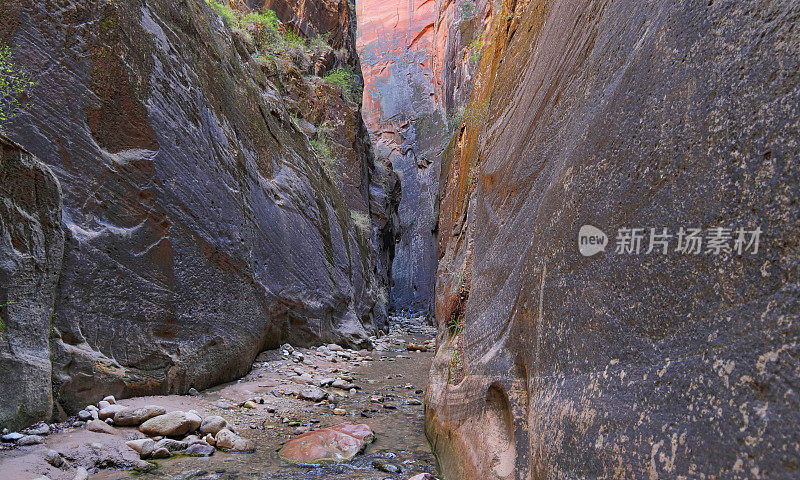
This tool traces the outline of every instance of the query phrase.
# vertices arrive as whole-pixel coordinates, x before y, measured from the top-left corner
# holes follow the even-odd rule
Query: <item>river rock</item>
[[[3,437],[0,437],[1,438],[3,442],[15,442],[19,440],[24,437],[24,435],[18,432],[12,432],[1,436]]]
[[[92,420],[86,423],[86,429],[90,431],[115,435],[118,431],[113,427],[105,422],[100,420]]]
[[[99,419],[104,420],[109,419],[113,419],[118,412],[123,412],[129,410],[129,408],[121,405],[114,404],[103,408],[98,412]]]
[[[139,430],[147,435],[154,436],[158,435],[169,436],[182,436],[191,431],[196,422],[196,415],[188,414],[181,411],[173,411],[149,419],[140,425]]]
[[[43,442],[43,437],[36,435],[25,435],[17,441],[17,445],[24,446],[34,445],[39,444]]]
[[[409,478],[408,480],[435,480],[434,476],[428,473],[421,473]]]
[[[224,450],[244,452],[251,452],[254,448],[250,441],[237,435],[228,429],[226,428],[221,430],[215,435],[216,447]]]
[[[51,449],[49,449],[44,452],[44,457],[45,461],[54,467],[60,468],[65,464],[64,460],[59,453]]]
[[[215,448],[207,443],[203,442],[199,442],[191,445],[186,449],[186,454],[190,456],[210,456],[214,454]]]
[[[346,422],[336,426],[312,431],[293,438],[286,442],[279,452],[280,458],[291,463],[319,464],[349,461],[357,454],[363,450],[366,445],[374,439],[373,433],[368,425]]]
[[[307,386],[301,390],[298,394],[298,398],[309,401],[318,402],[326,398],[327,392],[320,388],[315,386]]]
[[[378,470],[388,473],[402,473],[402,468],[397,465],[393,464],[381,459],[372,461],[372,466]]]
[[[89,476],[88,470],[85,468],[81,466],[79,466],[76,470],[75,475],[72,480],[88,480]]]
[[[91,413],[89,411],[85,410],[80,410],[77,414],[77,418],[82,421],[87,421],[93,418]]]
[[[152,439],[147,438],[143,439],[132,440],[127,442],[126,441],[126,445],[135,451],[139,454],[141,458],[146,458],[151,455],[155,448],[155,443]]]
[[[109,396],[104,397],[103,400],[111,405],[112,405],[116,404],[116,400],[114,396],[109,395]]]
[[[187,449],[189,445],[187,442],[172,439],[168,438],[164,438],[155,443],[154,449],[157,450],[163,448],[165,448],[171,452],[180,451]]]
[[[207,434],[216,435],[219,431],[223,429],[228,428],[228,423],[223,417],[219,416],[209,416],[203,419],[199,429],[202,434]]]
[[[49,434],[51,430],[50,426],[45,423],[41,422],[37,424],[28,428],[23,431],[26,435],[34,435],[45,436]]]
[[[190,424],[189,432],[193,432],[197,430],[200,426],[202,422],[202,418],[199,413],[194,410],[190,410],[186,413],[186,417]]]
[[[137,426],[152,418],[166,413],[166,409],[163,407],[153,405],[150,405],[135,409],[126,409],[116,412],[113,417],[115,425],[122,426]]]
[[[172,455],[171,454],[169,450],[165,448],[161,448],[153,451],[152,455],[151,453],[151,458],[156,459],[161,459],[168,458]]]

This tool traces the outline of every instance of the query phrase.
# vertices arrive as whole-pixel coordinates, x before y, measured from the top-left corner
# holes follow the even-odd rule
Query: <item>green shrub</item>
[[[331,146],[328,138],[333,128],[327,122],[317,126],[317,130],[316,139],[311,140],[310,143],[313,149],[322,162],[322,166],[332,181],[335,178],[336,170],[336,162],[333,156]]]
[[[359,80],[353,71],[353,67],[349,66],[345,68],[336,68],[323,77],[324,81],[332,85],[337,87],[341,90],[344,97],[352,101],[356,101],[359,90]]]
[[[28,73],[14,64],[10,48],[5,45],[0,45],[0,130],[4,123],[14,118],[25,104],[24,99],[29,95],[34,83],[30,81]]]

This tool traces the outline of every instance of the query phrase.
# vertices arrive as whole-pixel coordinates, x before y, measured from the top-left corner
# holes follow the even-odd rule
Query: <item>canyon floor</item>
[[[159,405],[168,410],[195,411],[202,416],[219,415],[235,426],[236,433],[251,441],[256,450],[251,453],[228,453],[218,450],[208,457],[192,457],[179,453],[165,459],[151,460],[148,472],[136,471],[131,465],[142,465],[139,455],[126,445],[126,441],[143,437],[136,427],[116,427],[114,435],[89,431],[74,417],[60,424],[51,425],[52,433],[42,437],[42,443],[29,446],[21,446],[4,443],[0,455],[0,470],[5,478],[33,480],[43,476],[51,480],[71,480],[78,477],[80,467],[87,469],[91,479],[114,480],[134,477],[160,479],[365,479],[408,478],[421,473],[436,473],[435,459],[424,435],[424,397],[433,348],[425,352],[408,350],[409,345],[432,346],[433,328],[419,324],[419,320],[396,320],[389,334],[377,340],[375,350],[367,351],[285,348],[264,352],[258,356],[249,374],[235,382],[190,395],[151,396],[118,400],[119,405],[138,408],[147,405]],[[336,425],[347,421],[369,425],[376,439],[350,462],[320,466],[292,465],[279,459],[277,453],[284,443],[303,432]],[[343,378],[356,389],[349,390],[330,386],[324,388],[334,400],[315,402],[298,398],[299,391],[326,378]],[[48,450],[57,452],[65,461],[59,469],[47,461]]]

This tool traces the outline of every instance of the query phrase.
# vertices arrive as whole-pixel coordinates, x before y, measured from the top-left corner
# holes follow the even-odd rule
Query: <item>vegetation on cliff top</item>
[[[16,116],[21,108],[24,107],[25,100],[34,84],[29,78],[29,74],[14,63],[10,49],[7,45],[0,45],[0,132],[3,128],[3,124]]]

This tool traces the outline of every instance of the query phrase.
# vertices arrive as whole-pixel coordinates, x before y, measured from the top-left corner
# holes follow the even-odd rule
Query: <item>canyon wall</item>
[[[438,181],[440,173],[439,162],[445,136],[445,124],[435,101],[433,73],[434,29],[436,10],[434,0],[407,0],[399,3],[382,0],[358,0],[357,5],[358,28],[357,45],[361,60],[364,79],[363,114],[372,137],[378,159],[387,161],[402,178],[402,199],[399,206],[399,236],[393,264],[390,303],[394,309],[421,312],[432,312],[436,268],[438,259],[436,242]]]
[[[428,435],[447,479],[705,478],[789,480],[799,475],[800,367],[800,123],[800,3],[784,1],[629,1],[505,0],[492,6],[468,105],[442,160],[436,312],[439,335],[426,409]],[[458,74],[458,55],[442,56],[442,100],[457,108]],[[581,226],[590,224],[609,234],[605,251],[584,257],[577,248]],[[701,250],[686,249],[687,231],[700,228]],[[643,228],[641,249],[625,241],[627,229]],[[670,236],[649,252],[648,241],[666,228]],[[466,49],[462,41],[444,38],[450,52]],[[455,8],[446,1],[440,7],[442,20]],[[758,250],[751,242],[760,230]]]
[[[61,225],[61,194],[59,182],[50,169],[15,144],[0,136],[0,400],[0,423],[11,428],[20,428],[52,415],[51,379],[52,373],[49,343],[54,296],[63,257],[64,237]]]
[[[359,105],[347,89],[322,77],[337,69],[358,69],[353,28],[340,22],[351,18],[346,1],[315,2],[325,7],[298,13],[301,27],[325,34],[326,40],[265,54],[254,41],[265,29],[231,24],[204,1],[59,1],[0,2],[0,40],[12,47],[15,61],[30,73],[35,83],[25,109],[7,127],[6,134],[52,169],[63,190],[63,199],[51,198],[52,184],[37,202],[57,209],[65,239],[62,253],[41,250],[13,273],[4,266],[0,299],[24,296],[16,282],[38,265],[42,290],[25,302],[38,305],[27,314],[39,339],[24,346],[39,355],[48,336],[52,363],[52,391],[57,411],[73,411],[110,394],[123,397],[201,389],[242,376],[260,351],[287,341],[303,345],[321,341],[366,346],[370,334],[386,323],[386,293],[399,189],[398,178],[384,166],[375,164]],[[29,406],[29,394],[4,390],[1,424],[16,425],[22,420],[8,412]],[[21,377],[46,400],[50,395],[44,360],[32,367],[43,374]],[[25,350],[4,350],[1,370],[6,377],[13,362],[26,363]],[[52,209],[31,211],[31,220],[50,227],[55,222]],[[18,223],[7,209],[21,201],[4,194],[3,225]],[[48,417],[45,400],[35,404],[37,414],[23,420]],[[2,310],[15,322],[22,307],[15,305]],[[21,249],[3,240],[4,259]],[[46,302],[56,263],[60,264],[50,303]],[[50,171],[23,160],[33,172]],[[291,1],[285,7],[269,2],[279,12],[288,12]]]

